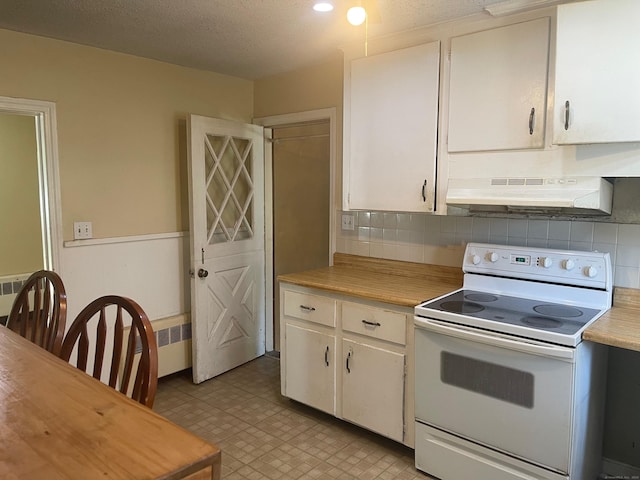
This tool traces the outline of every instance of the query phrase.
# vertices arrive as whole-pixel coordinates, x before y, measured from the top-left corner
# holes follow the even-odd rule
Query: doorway
[[[333,206],[335,169],[335,108],[257,119],[253,121],[270,129],[271,134],[265,149],[266,177],[266,187],[265,204],[267,220],[266,250],[267,260],[267,326],[266,351],[280,349],[278,275],[325,267],[332,264],[332,256],[335,249],[334,233],[335,213]]]
[[[3,119],[2,128],[12,128],[14,133],[7,133],[14,141],[17,124],[25,139],[17,149],[24,150],[19,161],[31,164],[19,173],[22,182],[28,177],[28,184],[21,184],[19,194],[23,195],[29,189],[30,198],[22,201],[12,196],[8,208],[13,209],[10,215],[3,214],[2,232],[11,232],[6,235],[22,241],[1,245],[6,250],[27,248],[32,250],[21,252],[16,251],[11,262],[1,262],[2,294],[0,298],[0,318],[10,306],[15,292],[6,292],[8,284],[14,289],[19,287],[21,278],[25,278],[35,270],[43,269],[54,270],[61,275],[60,250],[62,241],[59,179],[57,149],[56,112],[54,103],[50,102],[0,96],[0,115]],[[12,182],[9,186],[0,184],[0,188],[7,191],[16,186],[10,174],[16,174],[17,166],[0,160],[1,169],[13,169],[0,176],[0,182]],[[27,258],[31,256],[31,261],[12,262],[19,257]],[[32,226],[27,234],[24,228],[28,225]],[[17,212],[25,206],[24,213]],[[18,154],[14,153],[3,153],[13,156]],[[19,280],[13,284],[12,278]]]
[[[0,277],[24,274],[44,269],[44,260],[41,230],[36,133],[36,124],[33,117],[0,112],[0,231],[6,233],[0,237]]]

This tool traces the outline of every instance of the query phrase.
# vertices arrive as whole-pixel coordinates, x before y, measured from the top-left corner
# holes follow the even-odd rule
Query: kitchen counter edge
[[[640,351],[640,290],[628,288],[614,287],[613,307],[594,322],[583,332],[583,339],[593,342],[635,351]]]
[[[424,301],[450,292],[462,286],[462,273],[459,268],[383,259],[336,253],[333,266],[277,276],[280,282],[332,292],[404,307],[413,307]]]

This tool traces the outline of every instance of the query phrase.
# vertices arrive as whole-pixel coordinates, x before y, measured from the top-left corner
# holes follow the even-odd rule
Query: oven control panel
[[[611,285],[611,266],[609,253],[551,249],[490,244],[468,243],[462,268],[465,273],[476,273],[523,279],[592,287],[602,289],[608,289]]]

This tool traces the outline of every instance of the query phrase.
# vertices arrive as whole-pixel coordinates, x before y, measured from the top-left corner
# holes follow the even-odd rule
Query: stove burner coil
[[[483,306],[476,303],[464,301],[449,301],[441,304],[440,306],[443,310],[454,313],[466,314],[470,314],[479,312],[485,309]]]
[[[563,322],[557,319],[544,317],[533,316],[529,316],[522,319],[522,323],[535,328],[545,329],[549,329],[558,328],[562,326]]]
[[[562,305],[547,304],[543,304],[534,307],[533,310],[538,313],[542,315],[546,315],[551,317],[572,318],[583,316],[583,312],[579,309],[574,307]]]
[[[477,302],[484,303],[493,302],[499,299],[497,296],[491,294],[481,293],[469,293],[463,297],[471,302]]]

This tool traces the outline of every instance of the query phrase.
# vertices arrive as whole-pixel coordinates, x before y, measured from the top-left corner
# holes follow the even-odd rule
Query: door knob
[[[198,271],[198,276],[201,278],[205,278],[208,276],[208,272],[206,269],[200,268]]]

